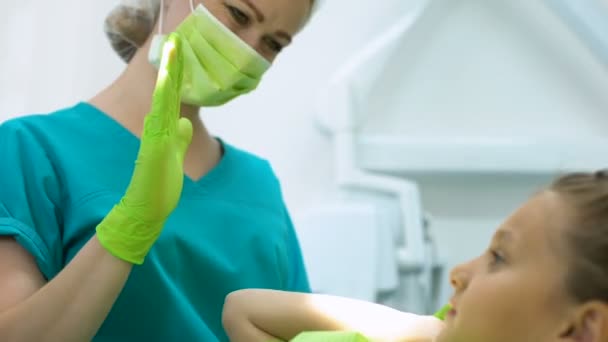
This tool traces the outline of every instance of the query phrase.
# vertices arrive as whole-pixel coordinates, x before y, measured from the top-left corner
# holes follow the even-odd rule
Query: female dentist
[[[30,115],[0,124],[0,155],[4,163],[0,170],[0,341],[227,341],[221,322],[223,301],[228,293],[245,287],[307,292],[309,287],[298,243],[275,176],[268,162],[212,136],[197,114],[200,107],[221,105],[255,88],[270,64],[307,22],[318,0],[167,0],[139,0],[148,3],[135,12],[124,5],[113,12],[106,22],[106,30],[117,53],[129,64],[121,75],[92,99],[48,114]],[[162,34],[151,35],[153,28]]]

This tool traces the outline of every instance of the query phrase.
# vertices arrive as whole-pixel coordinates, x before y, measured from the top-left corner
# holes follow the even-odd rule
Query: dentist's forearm
[[[25,300],[0,313],[0,340],[10,342],[36,342],[43,341],[84,342],[92,339],[105,319],[123,288],[132,268],[131,264],[113,256],[102,247],[94,235],[68,265],[53,279]]]

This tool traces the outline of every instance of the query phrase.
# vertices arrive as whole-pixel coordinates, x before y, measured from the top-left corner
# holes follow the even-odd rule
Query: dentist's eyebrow
[[[240,0],[244,3],[255,13],[256,18],[258,22],[263,23],[265,20],[265,18],[262,12],[249,0]]]

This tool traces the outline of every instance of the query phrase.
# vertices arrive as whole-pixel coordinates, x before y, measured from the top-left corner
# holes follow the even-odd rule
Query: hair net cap
[[[154,27],[160,4],[160,0],[122,0],[119,5],[112,10],[108,15],[104,23],[104,30],[113,48],[117,53],[125,62],[129,62],[139,47],[143,45],[150,35]]]

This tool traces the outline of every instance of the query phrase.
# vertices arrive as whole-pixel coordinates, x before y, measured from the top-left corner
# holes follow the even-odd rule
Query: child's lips
[[[457,305],[455,298],[451,298],[451,299],[448,304],[449,306],[449,311],[446,312],[445,317],[447,319],[451,319],[455,317],[457,313],[456,306],[457,308],[456,303]]]

